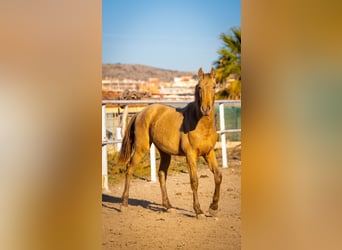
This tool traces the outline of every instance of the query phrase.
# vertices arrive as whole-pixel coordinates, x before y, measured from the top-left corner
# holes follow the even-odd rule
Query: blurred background
[[[102,50],[102,3],[78,1],[13,1],[0,3],[1,40],[0,52],[1,150],[0,165],[1,215],[1,249],[35,249],[39,248],[60,249],[92,249],[101,248],[101,156],[99,139],[101,135],[101,88],[103,55]],[[339,130],[341,123],[341,25],[340,4],[334,1],[287,1],[282,3],[271,1],[241,1],[241,33],[243,37],[241,48],[241,67],[244,81],[241,85],[242,115],[242,249],[340,249],[342,244],[340,234],[342,222],[341,212],[341,134]],[[206,71],[219,56],[215,53],[218,48],[213,46],[213,58],[207,61]],[[230,34],[230,25],[226,25],[220,32]],[[195,65],[181,70],[198,70]],[[215,32],[214,40],[220,41]]]

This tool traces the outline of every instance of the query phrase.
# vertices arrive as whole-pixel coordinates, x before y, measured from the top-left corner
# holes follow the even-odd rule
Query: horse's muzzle
[[[201,108],[200,109],[203,116],[209,116],[211,111],[211,106],[209,105],[205,106],[201,106]]]

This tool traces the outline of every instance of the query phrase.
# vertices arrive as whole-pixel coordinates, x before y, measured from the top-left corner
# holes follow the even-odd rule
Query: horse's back
[[[138,129],[144,129],[149,136],[150,141],[154,143],[158,149],[166,153],[173,154],[181,154],[179,145],[180,143],[180,129],[182,125],[183,119],[183,115],[175,110],[177,109],[170,106],[159,104],[152,104],[144,109],[137,117],[137,122],[140,124],[137,124]]]
[[[138,114],[139,119],[144,119],[144,122],[149,124],[162,123],[168,120],[174,122],[172,123],[177,123],[178,120],[180,125],[182,121],[182,114],[176,111],[176,108],[170,106],[159,104],[153,104],[148,106]]]

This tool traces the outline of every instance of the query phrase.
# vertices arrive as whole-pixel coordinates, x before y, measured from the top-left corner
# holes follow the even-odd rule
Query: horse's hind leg
[[[169,201],[166,188],[166,183],[168,167],[169,167],[171,159],[171,156],[165,153],[160,151],[161,160],[160,163],[159,171],[158,173],[161,191],[162,197],[162,203],[163,205],[166,209],[170,209],[172,207]]]
[[[126,169],[126,174],[124,190],[122,196],[122,204],[121,208],[124,207],[128,207],[128,203],[129,191],[130,181],[134,171],[137,165],[145,154],[148,149],[141,149],[139,146],[134,153],[129,163],[127,164]]]
[[[214,216],[216,216],[218,207],[218,204],[220,196],[220,187],[222,180],[222,175],[220,170],[218,167],[218,166],[214,150],[212,150],[205,156],[205,160],[207,161],[209,169],[211,170],[214,175],[215,187],[215,189],[212,202],[209,208],[209,213]]]

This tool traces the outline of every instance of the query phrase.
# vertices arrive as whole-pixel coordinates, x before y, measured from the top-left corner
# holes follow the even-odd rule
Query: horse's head
[[[199,83],[196,85],[195,96],[195,100],[199,106],[200,111],[203,116],[209,116],[213,110],[214,109],[215,91],[216,84],[215,77],[215,73],[216,73],[214,68],[212,68],[210,73],[206,74],[203,73],[202,68],[200,68],[198,72],[199,79]]]

